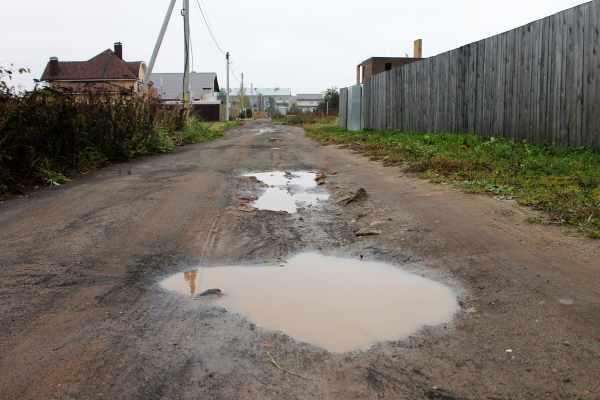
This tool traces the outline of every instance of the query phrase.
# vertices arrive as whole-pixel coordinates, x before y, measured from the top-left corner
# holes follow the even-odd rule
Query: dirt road
[[[336,147],[319,145],[304,136],[302,129],[252,121],[215,141],[179,148],[172,154],[111,166],[67,185],[35,190],[24,197],[0,203],[0,397],[4,399],[159,399],[561,399],[600,399],[600,254],[598,243],[560,228],[525,224],[523,219],[535,213],[512,202],[465,194],[447,186],[433,184]],[[388,262],[447,285],[456,292],[461,307],[450,324],[426,327],[401,340],[378,343],[367,351],[329,352],[278,332],[266,330],[210,301],[198,301],[164,289],[159,283],[170,275],[204,265],[251,265],[288,257],[302,251]],[[235,200],[264,190],[242,174],[258,171],[317,169],[328,173],[325,185],[330,192],[366,189],[367,200],[303,213],[301,218],[264,211],[242,212]],[[381,234],[358,238],[356,231],[385,216]],[[266,357],[264,343],[272,344],[271,354],[284,368],[312,378],[307,381],[276,368]],[[360,213],[367,216],[347,224]]]

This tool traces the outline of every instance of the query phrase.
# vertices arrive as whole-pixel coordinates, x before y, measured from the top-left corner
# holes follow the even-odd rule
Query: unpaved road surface
[[[347,150],[317,144],[306,137],[301,129],[253,121],[215,141],[178,148],[173,154],[147,158],[130,164],[114,165],[60,187],[42,188],[0,204],[0,398],[5,399],[491,399],[600,399],[600,255],[597,242],[556,227],[524,224],[523,219],[535,213],[512,202],[465,194],[452,188],[423,181],[396,168],[387,168]],[[160,287],[161,280],[175,273],[210,265],[254,265],[304,251],[387,262],[448,285],[456,291],[461,307],[450,324],[425,328],[402,340],[378,343],[368,350],[333,353],[255,325],[245,317],[218,307],[218,300],[198,301]],[[241,174],[258,171],[318,169],[328,173],[325,186],[332,192],[366,189],[367,200],[303,213],[303,218],[264,211],[242,212],[235,200],[264,190]],[[383,218],[380,235],[357,238],[355,231]],[[309,382],[276,368],[266,357],[264,343],[272,344],[271,354],[285,369],[313,378]],[[354,223],[346,223],[361,213],[367,215]]]

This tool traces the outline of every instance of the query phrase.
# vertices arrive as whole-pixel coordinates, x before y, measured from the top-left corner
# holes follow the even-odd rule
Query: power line
[[[203,24],[204,31],[207,39],[208,45],[211,51],[211,52],[215,58],[215,60],[220,61],[221,59],[216,53],[214,47],[215,49],[215,45],[213,42],[210,37],[210,34],[208,30],[208,26],[205,24],[204,26]]]
[[[236,75],[234,71],[233,72],[233,68],[232,64],[234,63],[230,63],[230,67],[233,77],[239,82],[240,80]]]
[[[221,49],[216,40],[213,33],[209,23],[201,6],[199,0],[196,0],[196,1],[201,12],[203,18],[210,34],[214,42],[221,53],[225,54],[225,52]]]

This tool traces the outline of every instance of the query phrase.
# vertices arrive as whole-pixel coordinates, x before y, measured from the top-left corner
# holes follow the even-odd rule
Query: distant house
[[[190,84],[189,92],[193,94],[193,101],[217,101],[217,95],[220,90],[216,72],[203,73],[191,72],[189,80]],[[155,93],[162,99],[166,101],[179,101],[183,92],[183,73],[152,73],[150,80],[153,84]]]
[[[56,57],[51,57],[40,80],[46,82],[50,87],[60,90],[69,90],[76,94],[82,94],[85,88],[101,89],[111,94],[117,94],[124,90],[132,90],[137,94],[145,76],[147,67],[143,61],[128,62],[123,60],[123,44],[119,42],[114,44],[114,51],[108,49],[87,61],[61,61]]]
[[[294,96],[292,96],[290,88],[251,88],[245,87],[245,103],[250,107],[257,109],[266,110],[270,108],[272,103],[284,116],[291,107],[294,100]],[[236,104],[239,89],[230,88],[230,104]]]
[[[221,100],[217,99],[217,95],[220,90],[216,73],[201,73],[191,72],[189,78],[189,90],[192,99],[192,114],[204,121],[221,121],[225,119],[226,111],[225,106]],[[152,73],[150,80],[153,84],[154,92],[160,99],[165,100],[167,104],[180,103],[183,91],[183,73]]]
[[[400,58],[401,57],[373,57],[366,60],[357,66],[357,84],[363,83],[364,79],[398,67],[422,60],[422,40],[419,39],[414,42],[414,58],[409,58],[408,56]]]
[[[323,100],[323,94],[297,94],[297,107],[301,109],[304,112],[316,109],[319,103],[319,102]]]

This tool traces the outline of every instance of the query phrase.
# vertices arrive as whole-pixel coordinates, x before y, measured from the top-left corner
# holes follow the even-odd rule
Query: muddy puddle
[[[329,198],[329,194],[325,189],[319,188],[314,179],[317,175],[312,172],[294,171],[290,172],[278,171],[273,172],[265,172],[244,174],[244,176],[254,176],[260,181],[269,186],[251,206],[262,210],[285,211],[291,214],[317,206]]]
[[[289,134],[288,132],[276,129],[277,128],[272,128],[268,127],[270,128],[259,128],[259,130],[256,134],[255,132],[255,136],[259,136],[265,134],[273,134],[278,133],[285,134]]]
[[[396,267],[384,263],[346,259],[309,253],[305,253],[294,256],[284,265],[208,267],[176,275],[163,281],[162,285],[166,288],[184,294],[196,296],[209,289],[218,288],[223,294],[196,297],[247,316],[254,323],[269,329],[281,331],[300,341],[311,343],[334,352],[341,352],[357,349],[367,349],[376,342],[399,339],[417,331],[423,325],[433,326],[451,321],[453,315],[459,308],[454,293],[443,284],[403,271]]]

